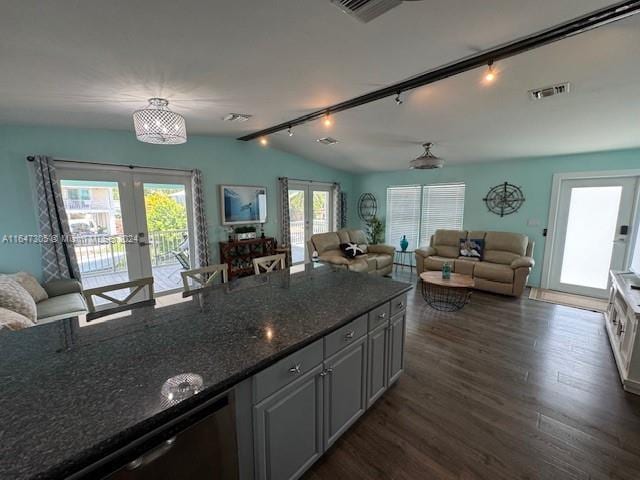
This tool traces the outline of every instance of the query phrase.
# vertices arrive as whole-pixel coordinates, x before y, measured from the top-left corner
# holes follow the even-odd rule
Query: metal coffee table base
[[[470,300],[472,292],[470,288],[452,288],[421,281],[422,285],[422,295],[427,304],[433,308],[439,311],[453,312],[462,309]]]

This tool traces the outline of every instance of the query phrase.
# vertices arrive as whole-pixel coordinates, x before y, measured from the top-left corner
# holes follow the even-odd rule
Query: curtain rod
[[[183,169],[163,167],[155,167],[141,166],[130,164],[130,165],[111,163],[96,162],[86,161],[72,160],[58,159],[54,159],[55,161],[59,161],[67,163],[73,163],[85,165],[96,165],[112,167],[122,167],[132,169],[144,169],[163,170],[181,172],[187,172],[192,173],[195,169]],[[27,161],[31,162],[35,161],[35,156],[26,156]]]
[[[340,183],[338,182],[326,182],[310,180],[293,178],[287,177],[278,177],[278,180],[287,179],[291,181],[298,182],[304,182],[320,184],[333,185],[337,185]]]

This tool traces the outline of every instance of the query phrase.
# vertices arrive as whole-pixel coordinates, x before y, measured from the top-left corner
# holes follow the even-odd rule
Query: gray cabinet
[[[387,387],[388,383],[388,376],[387,372],[388,360],[388,335],[389,331],[388,324],[384,323],[368,334],[368,363],[367,386],[367,408],[371,405],[383,394]]]
[[[286,480],[298,478],[323,452],[323,375],[323,365],[321,364],[254,407],[254,425],[256,468],[256,477],[261,480]]]
[[[325,361],[324,382],[324,445],[325,449],[331,446],[338,437],[366,410],[366,391],[367,337],[363,336],[348,347],[337,353]]]
[[[404,355],[406,319],[406,312],[403,311],[391,318],[389,329],[389,346],[388,381],[388,385],[390,385],[397,380],[403,371],[404,363]]]

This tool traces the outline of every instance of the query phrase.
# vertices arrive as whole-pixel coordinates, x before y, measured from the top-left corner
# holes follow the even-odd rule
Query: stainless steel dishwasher
[[[175,480],[182,479],[197,480],[201,479],[212,480],[238,480],[238,461],[234,410],[227,395],[217,400],[208,408],[205,416],[167,440],[163,441],[145,453],[131,461],[114,473],[104,478],[110,480]]]

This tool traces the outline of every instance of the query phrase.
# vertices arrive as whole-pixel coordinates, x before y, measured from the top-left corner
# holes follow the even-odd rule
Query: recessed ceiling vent
[[[566,83],[557,84],[552,86],[531,90],[528,92],[531,99],[538,100],[562,94],[570,93],[570,83],[566,82]]]
[[[324,137],[316,140],[319,143],[326,145],[334,145],[340,142],[337,140],[331,137]]]
[[[354,17],[363,23],[367,23],[401,4],[403,0],[331,0],[331,2],[339,7],[344,12]]]
[[[249,114],[235,113],[230,113],[221,118],[225,121],[230,122],[237,122],[242,123],[247,121],[253,116]]]

